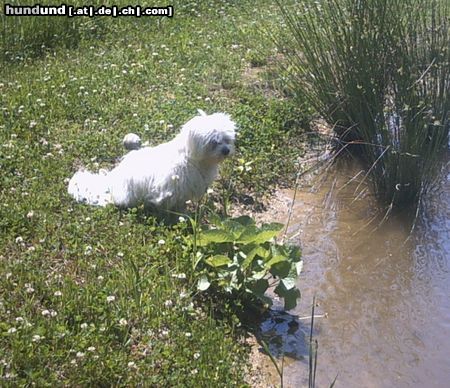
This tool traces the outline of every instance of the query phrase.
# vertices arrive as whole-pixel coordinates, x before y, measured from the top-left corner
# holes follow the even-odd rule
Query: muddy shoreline
[[[264,202],[263,211],[255,210],[249,206],[236,206],[232,209],[231,216],[238,216],[244,214],[251,216],[258,223],[280,222],[287,227],[295,201],[294,192],[297,186],[301,186],[312,179],[316,173],[331,163],[332,153],[330,145],[331,131],[324,123],[320,122],[315,124],[316,133],[311,134],[321,140],[314,145],[304,143],[305,153],[296,160],[299,167],[297,181],[292,182],[292,186],[285,188],[277,187]],[[245,343],[250,346],[249,367],[246,380],[253,388],[270,388],[280,386],[280,376],[270,357],[266,354],[261,343],[264,336],[260,327],[257,334],[250,333]],[[274,312],[278,311],[283,312],[282,306],[273,292],[270,296],[274,299]],[[288,229],[284,229],[281,239],[289,239]],[[283,361],[286,366],[292,363],[287,355]],[[276,359],[280,368],[282,361],[279,357]],[[298,279],[301,280],[302,274]],[[263,322],[264,317],[259,324]]]

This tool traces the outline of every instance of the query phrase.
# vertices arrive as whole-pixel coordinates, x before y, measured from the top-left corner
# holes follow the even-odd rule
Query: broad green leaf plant
[[[197,286],[198,290],[202,292],[212,289],[225,292],[245,301],[258,301],[267,306],[272,306],[272,299],[265,295],[269,287],[274,287],[274,293],[284,300],[284,309],[289,310],[295,307],[300,296],[300,292],[296,286],[296,280],[302,269],[301,253],[299,247],[277,244],[274,239],[283,228],[283,224],[275,223],[264,224],[258,228],[253,219],[247,216],[223,219],[212,217],[209,223],[196,233],[196,254],[193,264],[196,271],[199,275]]]

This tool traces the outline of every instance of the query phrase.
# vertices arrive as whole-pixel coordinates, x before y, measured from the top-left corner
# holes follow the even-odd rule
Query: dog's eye
[[[215,148],[218,146],[219,142],[215,140],[212,140],[210,143],[212,148],[214,149]]]

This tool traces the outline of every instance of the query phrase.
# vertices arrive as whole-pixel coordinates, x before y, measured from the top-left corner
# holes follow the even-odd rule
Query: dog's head
[[[234,145],[236,125],[226,113],[216,113],[209,115],[204,114],[204,112],[200,111],[200,115],[193,118],[184,125],[181,133],[185,136],[187,152],[188,156],[193,159],[205,162],[218,163],[234,153]]]

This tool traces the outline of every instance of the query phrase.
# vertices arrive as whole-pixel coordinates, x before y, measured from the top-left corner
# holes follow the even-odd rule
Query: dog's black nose
[[[227,147],[223,147],[221,151],[224,156],[225,156],[229,155],[230,151],[231,150]]]

